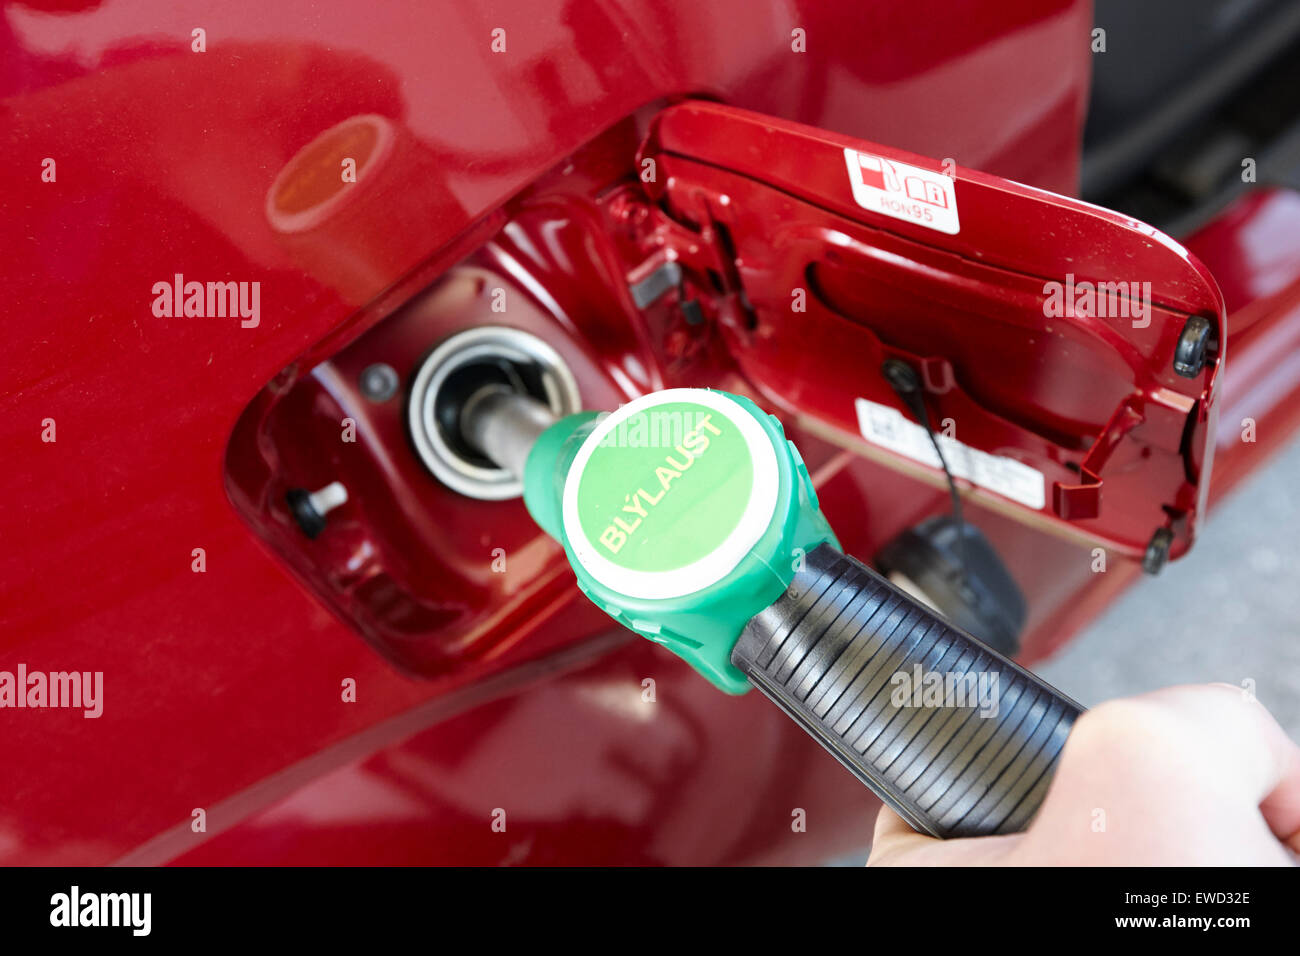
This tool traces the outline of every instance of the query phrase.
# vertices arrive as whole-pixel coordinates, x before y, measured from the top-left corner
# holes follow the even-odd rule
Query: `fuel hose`
[[[842,554],[801,457],[778,421],[745,397],[707,389],[669,389],[642,396],[609,414],[586,412],[552,421],[527,397],[496,394],[466,404],[463,431],[488,457],[522,473],[525,504],[538,525],[563,545],[582,591],[615,620],[677,654],[720,689],[735,695],[756,687],[918,831],[945,838],[1016,832],[1028,826],[1046,793],[1065,741],[1082,708],[1024,668],[991,649],[853,558]]]

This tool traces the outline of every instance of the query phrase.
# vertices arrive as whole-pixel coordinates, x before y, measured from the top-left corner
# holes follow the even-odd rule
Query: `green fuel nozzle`
[[[807,553],[820,544],[836,540],[818,505],[815,490],[798,452],[784,436],[781,424],[747,399],[721,392],[698,389],[671,389],[640,397],[610,415],[575,415],[561,420],[540,435],[524,468],[525,503],[539,525],[564,545],[582,591],[620,623],[677,653],[723,691],[743,693],[751,685],[730,658],[745,624],[784,593]]]
[[[778,420],[746,398],[716,390],[677,388],[646,394],[610,413],[584,412],[557,420],[539,402],[496,386],[470,398],[460,416],[465,438],[492,460],[523,478],[525,504],[537,523],[563,546],[583,592],[618,622],[679,655],[719,688],[734,695],[756,686],[916,828],[940,837],[1012,832],[1027,825],[1046,791],[1061,747],[1082,708],[1022,668],[984,645],[840,550],[802,459]]]

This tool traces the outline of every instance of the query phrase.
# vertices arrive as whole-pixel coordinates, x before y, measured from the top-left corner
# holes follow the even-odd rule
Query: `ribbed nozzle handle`
[[[783,596],[749,621],[731,655],[735,666],[916,829],[940,837],[973,836],[1021,831],[1029,824],[1047,791],[1065,740],[1083,708],[1026,670],[964,633],[857,561],[824,544],[811,552]]]

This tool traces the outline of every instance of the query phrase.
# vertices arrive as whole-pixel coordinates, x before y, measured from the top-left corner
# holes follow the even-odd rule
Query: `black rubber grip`
[[[1023,668],[963,632],[859,562],[824,544],[811,552],[782,598],[748,622],[731,656],[734,663],[759,688],[916,829],[940,837],[974,836],[1023,831],[1046,794],[1060,752],[1081,707]]]

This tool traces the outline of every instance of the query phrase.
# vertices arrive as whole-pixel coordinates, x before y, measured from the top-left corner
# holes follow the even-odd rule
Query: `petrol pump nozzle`
[[[525,504],[540,526],[563,545],[582,591],[621,624],[674,651],[724,692],[742,693],[755,685],[916,829],[943,837],[1015,832],[1026,827],[1047,791],[1056,762],[1081,707],[1023,668],[990,649],[840,550],[803,462],[778,420],[744,397],[703,389],[671,389],[642,396],[608,415],[586,412],[556,420],[540,402],[502,390],[486,390],[467,401],[461,416],[463,433],[484,455],[523,478]]]

